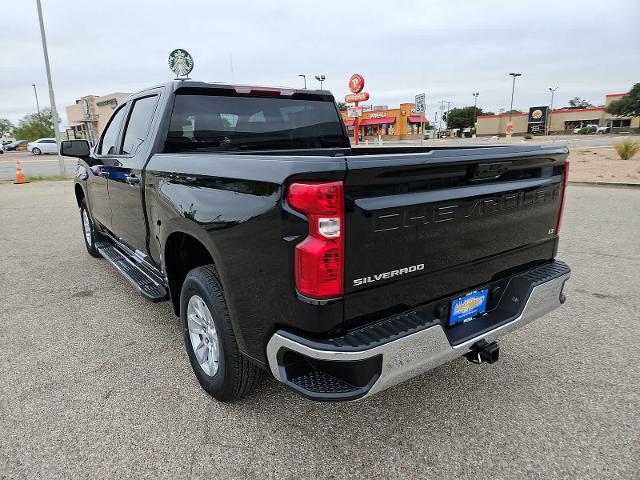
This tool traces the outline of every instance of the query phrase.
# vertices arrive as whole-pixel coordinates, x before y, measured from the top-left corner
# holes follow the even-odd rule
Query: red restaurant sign
[[[353,74],[350,79],[349,82],[349,87],[352,92],[357,94],[358,93],[362,92],[363,89],[365,84],[365,81],[363,76],[359,74]]]
[[[369,93],[365,92],[361,92],[359,93],[351,94],[347,94],[345,97],[345,102],[350,103],[365,101],[369,99]]]

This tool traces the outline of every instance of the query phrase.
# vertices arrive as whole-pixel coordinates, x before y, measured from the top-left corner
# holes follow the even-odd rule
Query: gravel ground
[[[254,395],[233,405],[219,404],[203,393],[190,370],[178,322],[167,303],[146,303],[105,261],[90,257],[84,249],[71,181],[20,185],[0,185],[0,478],[474,478],[640,478],[640,318],[637,299],[640,288],[640,190],[570,186],[559,257],[569,262],[575,272],[566,289],[570,299],[563,308],[502,339],[500,363],[477,366],[460,359],[360,403],[320,404],[303,399],[272,380],[265,380]]]

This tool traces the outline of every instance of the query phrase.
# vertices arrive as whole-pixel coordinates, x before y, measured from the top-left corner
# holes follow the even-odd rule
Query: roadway
[[[16,167],[16,161],[20,161],[22,167],[26,176],[49,176],[60,175],[59,163],[57,155],[49,154],[45,154],[37,156],[27,152],[6,152],[0,156],[0,180],[15,179]],[[64,157],[65,160],[66,174],[70,176],[75,170],[77,160],[69,157]]]

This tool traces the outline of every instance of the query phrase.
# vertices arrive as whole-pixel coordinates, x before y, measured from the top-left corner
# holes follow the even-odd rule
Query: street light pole
[[[324,82],[326,78],[324,74],[320,75],[316,75],[315,78],[317,80],[320,82],[320,90],[324,89],[323,88],[323,82]]]
[[[515,87],[515,83],[516,77],[523,75],[520,73],[509,73],[509,75],[513,77],[512,90],[511,97],[511,101],[509,115],[509,121],[511,124],[512,118],[513,104]]]
[[[548,88],[551,93],[551,99],[549,109],[547,116],[547,125],[546,134],[548,137],[549,133],[551,124],[551,118],[553,106],[554,98],[555,91],[559,88],[558,87],[552,88],[550,87]]]
[[[306,79],[306,75],[302,74],[299,74],[298,76],[303,78],[304,80],[304,89],[307,89]]]
[[[58,160],[61,175],[65,175],[66,171],[64,161],[59,151],[61,144],[58,115],[56,106],[49,61],[47,45],[43,19],[41,3],[40,0],[36,0],[38,13],[41,36],[44,58],[49,90],[49,94],[51,106],[52,121],[53,121],[55,137],[58,150]]]
[[[38,116],[40,113],[40,111],[38,97],[35,83],[33,84],[32,84],[34,91]]]
[[[477,97],[479,96],[479,92],[475,92],[473,93],[474,99],[474,128],[476,128],[477,120]]]

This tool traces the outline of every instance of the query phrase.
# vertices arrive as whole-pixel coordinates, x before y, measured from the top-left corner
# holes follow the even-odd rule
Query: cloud
[[[427,110],[434,111],[443,98],[458,106],[473,104],[472,92],[480,91],[479,106],[489,110],[508,107],[511,90],[509,71],[521,71],[514,104],[519,109],[548,102],[548,86],[558,86],[557,98],[560,104],[577,95],[602,104],[606,93],[624,91],[640,80],[638,76],[640,31],[636,27],[640,6],[638,0],[562,2],[542,0],[534,3],[491,1],[434,2],[375,0],[348,3],[335,1],[218,2],[198,0],[180,4],[163,1],[133,1],[86,2],[78,9],[52,0],[42,0],[57,104],[64,119],[64,108],[83,95],[137,90],[172,78],[166,62],[170,51],[178,47],[188,49],[195,59],[194,79],[231,82],[231,54],[235,83],[302,86],[298,74],[305,73],[310,85],[316,85],[313,74],[323,73],[328,77],[324,85],[340,100],[347,92],[347,79],[354,71],[365,75],[372,103],[393,105],[412,100],[415,93],[427,92]],[[37,83],[41,106],[49,103],[35,4],[21,0],[5,0],[5,9],[20,22],[3,22],[0,40],[3,56],[0,80],[0,116],[15,120],[36,109],[31,84]]]

